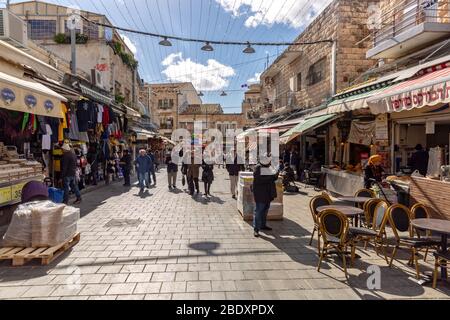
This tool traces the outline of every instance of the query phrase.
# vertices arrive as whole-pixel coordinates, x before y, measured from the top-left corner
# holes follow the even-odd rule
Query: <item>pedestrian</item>
[[[291,158],[291,152],[289,147],[288,147],[284,150],[283,157],[283,163],[286,164],[290,164]]]
[[[211,186],[213,181],[214,181],[214,171],[213,173],[214,166],[212,165],[206,164],[208,163],[203,162],[202,169],[203,169],[202,174],[202,180],[204,184],[205,195],[206,197],[211,196],[210,191]]]
[[[155,152],[154,157],[154,161],[155,171],[158,172],[159,172],[159,166],[160,158],[160,154],[158,150],[156,151]]]
[[[298,173],[298,171],[300,163],[300,156],[298,152],[296,147],[294,146],[292,149],[290,158],[290,162],[288,162],[295,173],[296,175],[296,179],[298,179],[299,178]]]
[[[73,204],[78,204],[82,201],[80,192],[75,178],[77,167],[77,158],[75,154],[71,149],[69,145],[65,143],[62,147],[63,153],[61,164],[61,175],[63,180],[64,190],[64,203],[68,204],[70,189],[74,192],[76,196],[76,200]]]
[[[426,176],[428,171],[429,155],[429,153],[425,150],[421,144],[417,144],[415,148],[416,151],[413,153],[410,161],[410,165],[412,168],[413,172],[418,171],[422,176]]]
[[[147,154],[151,160],[152,163],[149,169],[148,175],[148,183],[149,185],[147,186],[148,188],[151,183],[152,179],[153,179],[153,185],[156,186],[156,182],[155,163],[155,156],[150,148],[147,153]]]
[[[131,161],[132,162],[131,156],[129,152],[129,150],[124,150],[123,155],[123,156],[121,159],[120,164],[123,172],[124,178],[124,186],[127,187],[131,186],[130,176],[132,167]]]
[[[238,158],[235,150],[233,150],[231,154],[232,155],[231,159],[227,159],[226,169],[227,169],[230,179],[230,189],[232,196],[233,199],[236,199],[236,190],[238,182],[239,174],[240,171],[244,171],[245,167],[240,159]]]
[[[253,174],[254,178],[252,189],[253,189],[255,204],[255,211],[253,223],[255,237],[259,237],[259,233],[261,230],[270,231],[273,229],[267,226],[267,216],[271,203],[277,196],[277,194],[275,182],[277,181],[279,173],[274,170],[270,165],[271,161],[271,155],[266,155],[261,157],[259,162],[256,166]]]
[[[97,145],[91,144],[87,156],[87,160],[90,166],[90,172],[88,180],[93,186],[97,185],[97,179],[99,166],[98,165],[98,154],[96,146]]]
[[[140,191],[143,192],[145,187],[145,186],[149,184],[147,180],[149,176],[149,174],[150,168],[153,164],[150,158],[144,149],[143,149],[139,151],[139,155],[136,159],[135,162],[136,170],[139,182]]]
[[[200,165],[195,163],[194,153],[192,151],[191,159],[191,163],[187,165],[187,176],[189,191],[189,193],[192,197],[194,194],[194,188],[198,195],[200,193],[199,186],[199,173]]]
[[[178,165],[172,161],[172,157],[171,156],[167,156],[166,161],[168,177],[168,181],[169,189],[177,189],[176,184],[178,169]]]
[[[370,156],[368,163],[368,164],[364,171],[364,179],[365,187],[366,189],[370,189],[373,185],[374,184],[380,183],[382,182],[384,170],[382,166],[382,157],[379,155],[375,155],[371,157]]]

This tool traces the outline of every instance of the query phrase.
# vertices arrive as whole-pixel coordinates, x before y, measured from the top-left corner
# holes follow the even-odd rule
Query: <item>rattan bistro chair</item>
[[[372,228],[373,223],[373,219],[375,215],[375,210],[379,203],[384,202],[382,199],[371,199],[365,203],[363,207],[364,213],[363,219],[362,220],[363,226],[367,227],[368,228]]]
[[[444,267],[447,269],[450,269],[450,252],[445,253],[437,252],[435,254],[434,252],[435,260],[435,266],[433,274],[433,288],[436,289],[438,276],[439,270],[439,268]]]
[[[375,192],[369,189],[361,189],[355,193],[355,197],[360,197],[375,198],[376,196]]]
[[[427,207],[423,204],[417,203],[411,209],[411,214],[410,218],[411,220],[420,219],[429,219],[431,216],[429,212]],[[432,235],[431,231],[421,230],[416,228],[412,228],[412,236],[417,235],[418,238],[426,238],[431,239]],[[424,261],[426,262],[429,250],[428,246],[426,249],[425,247]],[[438,247],[435,248],[438,249]]]
[[[373,221],[370,224],[370,228],[360,228],[350,227],[350,232],[355,238],[355,243],[357,242],[364,241],[365,245],[365,249],[367,249],[367,244],[370,243],[373,245],[376,253],[379,254],[379,250],[380,248],[387,263],[389,263],[387,256],[385,247],[384,243],[387,237],[385,229],[387,222],[387,214],[388,206],[387,202],[379,200],[373,210],[373,215],[370,219]]]
[[[349,222],[348,218],[337,210],[325,210],[319,214],[319,225],[324,245],[320,254],[320,257],[318,265],[318,271],[320,272],[321,265],[324,258],[326,258],[331,250],[335,250],[342,257],[343,263],[343,267],[346,278],[348,278],[346,253],[349,246],[351,247],[351,262],[353,266],[354,256],[355,258],[355,246],[353,241],[353,237],[349,232]]]
[[[310,210],[314,223],[314,227],[309,244],[311,247],[313,239],[316,232],[318,233],[318,254],[320,254],[321,248],[321,243],[320,245],[321,238],[320,240],[321,236],[318,217],[319,213],[317,209],[318,208],[322,206],[332,205],[331,204],[332,202],[329,196],[325,194],[323,194],[315,197],[311,199],[310,204]]]
[[[417,257],[419,249],[424,249],[434,247],[439,245],[439,241],[434,240],[427,238],[414,237],[411,224],[411,213],[409,208],[399,204],[395,204],[388,209],[388,221],[393,231],[396,242],[395,248],[394,248],[389,265],[391,267],[398,251],[402,247],[411,250],[411,257],[408,264],[414,264],[416,271],[416,275],[417,279],[420,279],[420,271]],[[405,237],[401,235],[405,233]]]

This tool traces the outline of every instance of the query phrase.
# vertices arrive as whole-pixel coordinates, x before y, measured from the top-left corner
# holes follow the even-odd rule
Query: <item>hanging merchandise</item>
[[[103,121],[103,109],[104,111],[103,105],[99,104],[97,104],[97,111],[98,109],[97,116],[97,123],[102,123]]]
[[[110,109],[106,104],[103,108],[103,117],[102,122],[104,126],[107,126],[110,122]]]
[[[435,147],[437,148],[431,148],[429,152],[429,159],[428,166],[427,177],[432,178],[439,178],[441,173],[441,167],[444,163],[443,162],[443,149],[439,147]]]
[[[366,145],[368,146],[373,144],[374,140],[375,133],[376,127],[376,122],[357,122],[353,121],[351,127],[350,133],[348,138],[348,142],[355,144]]]
[[[69,113],[70,124],[68,137],[72,140],[80,140],[80,133],[78,125],[78,121],[76,113],[72,112]]]
[[[78,128],[80,132],[86,132],[91,128],[94,123],[94,112],[91,101],[86,100],[80,100],[77,104],[77,109],[76,113],[78,122]],[[95,117],[95,123],[96,121],[96,115]]]
[[[51,150],[51,137],[53,133],[51,128],[49,124],[45,124],[45,127],[46,131],[44,135],[42,135],[42,150],[45,151]]]

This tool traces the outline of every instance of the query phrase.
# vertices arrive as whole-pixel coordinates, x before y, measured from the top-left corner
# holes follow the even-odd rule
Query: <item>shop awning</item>
[[[131,127],[130,130],[134,133],[136,134],[136,139],[139,140],[146,140],[150,138],[154,138],[156,135],[155,133],[142,128],[136,127]]]
[[[60,118],[64,117],[63,116],[60,102],[67,101],[67,99],[44,85],[36,82],[15,77],[2,72],[0,72],[0,107],[5,109],[45,116]]]
[[[123,106],[126,110],[126,114],[129,116],[137,118],[141,118],[141,114],[137,111],[132,108],[127,106],[123,104]]]
[[[332,101],[328,106],[328,108],[323,111],[322,110],[322,114],[331,114],[342,113],[356,110],[369,108],[368,103],[368,99],[387,89],[385,88],[380,89],[372,90],[358,94],[343,98]]]
[[[368,99],[367,101],[372,113],[376,114],[385,113],[399,112],[416,108],[421,108],[427,106],[434,106],[443,103],[450,103],[450,66],[442,69],[426,73],[423,75],[415,78],[395,85]]]
[[[80,85],[81,90],[84,95],[86,95],[91,98],[98,102],[110,105],[113,101],[113,99],[94,90],[83,85]]]
[[[328,123],[340,116],[333,114],[330,115],[323,115],[315,117],[313,116],[303,120],[303,121],[293,128],[280,137],[280,143],[286,144],[300,135],[304,134]]]

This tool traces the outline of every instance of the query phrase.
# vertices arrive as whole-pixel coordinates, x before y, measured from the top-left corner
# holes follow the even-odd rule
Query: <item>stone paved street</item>
[[[307,194],[285,196],[285,221],[270,223],[274,230],[259,239],[254,239],[251,226],[242,220],[228,191],[229,182],[223,171],[217,169],[212,191],[213,196],[209,202],[203,197],[192,198],[183,191],[168,192],[165,169],[158,174],[158,186],[141,195],[136,187],[124,191],[122,184],[115,184],[85,195],[81,208],[83,216],[79,224],[81,242],[49,266],[43,267],[33,262],[23,267],[10,267],[7,262],[0,263],[0,299],[151,299],[410,299],[448,299],[450,291],[446,285],[437,290],[417,284],[414,278],[414,270],[406,265],[407,254],[401,255],[402,259],[391,269],[387,267],[386,262],[370,249],[358,252],[362,257],[350,271],[350,278],[347,282],[342,271],[330,262],[324,263],[321,273],[316,271],[318,259],[315,246],[308,246],[312,224],[308,206],[309,200],[315,193],[310,189],[306,189]],[[367,270],[370,265],[381,266],[381,289],[376,291],[368,290],[366,283],[369,276]],[[429,257],[428,263],[421,266],[422,271],[431,270],[433,257]],[[128,219],[128,225],[121,225],[122,219]]]

